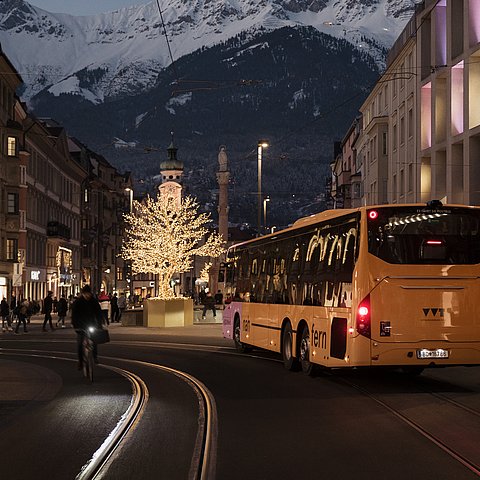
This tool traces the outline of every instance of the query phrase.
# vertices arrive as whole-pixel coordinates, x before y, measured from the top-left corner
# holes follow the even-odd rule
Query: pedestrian
[[[73,303],[75,299],[74,295],[72,294],[70,294],[68,298],[68,314],[71,318],[71,312]]]
[[[123,312],[126,310],[127,302],[126,296],[123,292],[119,297],[118,299],[119,317],[118,321],[120,322]]]
[[[17,300],[15,294],[12,294],[10,304],[10,310],[13,312],[17,306]]]
[[[67,314],[68,310],[68,304],[64,294],[62,295],[57,304],[57,308],[58,320],[56,323],[57,328],[60,324],[61,328],[65,328],[65,318]]]
[[[109,325],[109,315],[110,301],[110,297],[103,291],[102,291],[98,298],[103,316],[105,324]]]
[[[207,310],[212,310],[213,314],[213,317],[216,318],[215,300],[210,291],[205,295],[203,302],[204,307],[203,308],[202,319],[205,320],[206,318],[206,314]]]
[[[30,324],[31,318],[34,313],[33,303],[29,297],[27,300],[28,301],[28,305],[26,317],[27,324]]]
[[[17,316],[18,309],[17,306],[17,299],[14,293],[12,293],[10,304],[11,320],[12,326]]]
[[[221,291],[222,290],[218,290],[218,291],[215,295],[215,304],[220,305],[224,304],[223,303],[223,295]]]
[[[120,311],[118,305],[118,298],[116,293],[114,293],[110,301],[111,323],[118,322],[120,321]]]
[[[98,300],[93,295],[89,285],[85,285],[82,289],[81,293],[72,306],[72,324],[76,331],[77,335],[78,368],[80,371],[83,367],[83,360],[82,349],[83,341],[87,333],[86,332],[87,328],[91,326],[102,329],[103,314]],[[98,353],[97,344],[93,341],[93,354],[95,363],[98,363]]]
[[[18,332],[20,325],[20,323],[23,323],[24,331],[24,333],[28,333],[26,320],[27,316],[27,312],[29,307],[29,303],[27,299],[24,300],[19,300],[18,310],[17,317],[18,319],[15,331],[15,335],[16,334],[20,333]]]
[[[53,299],[53,293],[52,291],[48,291],[47,295],[44,300],[43,303],[43,312],[45,316],[44,319],[42,330],[44,332],[48,331],[47,330],[46,326],[48,321],[51,331],[54,331],[54,329],[52,321]]]
[[[2,300],[0,303],[0,314],[2,318],[2,331],[4,332],[8,330],[12,330],[11,324],[10,313],[10,309],[5,297],[4,296]]]

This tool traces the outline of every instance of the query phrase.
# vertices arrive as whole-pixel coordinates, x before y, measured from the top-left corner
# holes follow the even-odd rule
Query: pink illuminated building
[[[361,107],[361,131],[354,144],[356,163],[350,175],[361,177],[362,204],[425,202],[436,198],[444,202],[480,205],[480,80],[480,0],[424,0],[388,54],[387,68]]]

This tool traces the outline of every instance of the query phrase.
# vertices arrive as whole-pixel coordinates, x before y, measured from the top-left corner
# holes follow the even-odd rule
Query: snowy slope
[[[81,17],[50,13],[20,0],[1,0],[0,5],[0,41],[3,49],[24,78],[26,89],[22,97],[27,100],[46,87],[55,95],[74,93],[98,104],[106,99],[141,92],[153,86],[160,70],[171,63],[156,1],[142,6],[134,6],[98,15]],[[234,36],[244,33],[252,35],[261,30],[272,30],[287,26],[312,26],[324,33],[346,39],[361,49],[366,49],[380,64],[383,60],[383,49],[392,44],[413,12],[415,2],[410,0],[160,0],[173,55],[177,59],[202,47],[220,43]]]

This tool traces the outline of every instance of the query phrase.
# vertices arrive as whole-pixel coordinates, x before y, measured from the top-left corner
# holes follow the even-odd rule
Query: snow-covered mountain
[[[22,0],[1,0],[0,5],[0,40],[2,48],[22,75],[26,85],[22,96],[26,101],[44,89],[57,96],[63,93],[75,93],[95,104],[148,90],[154,85],[160,71],[171,63],[156,1],[142,6],[134,6],[103,14],[81,17],[47,12]],[[385,48],[392,44],[413,12],[415,0],[164,0],[160,0],[172,52],[175,60],[200,48],[219,44],[238,35],[254,35],[288,26],[311,26],[323,33],[349,41],[359,49],[367,51],[380,65],[383,61]]]

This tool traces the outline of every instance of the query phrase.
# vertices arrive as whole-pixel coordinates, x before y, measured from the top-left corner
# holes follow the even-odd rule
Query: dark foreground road
[[[181,479],[196,478],[203,435],[207,427],[206,417],[213,421],[209,431],[215,437],[208,455],[211,468],[204,471],[204,478],[231,479],[384,479],[478,479],[480,459],[480,368],[456,368],[427,371],[419,377],[409,377],[396,372],[353,371],[324,373],[311,378],[284,370],[277,356],[258,352],[248,356],[238,354],[220,337],[219,326],[203,326],[196,330],[152,333],[129,329],[111,329],[112,342],[101,347],[101,362],[131,371],[145,382],[149,395],[144,411],[111,457],[99,478],[118,479]],[[2,478],[15,479],[74,478],[119,421],[131,402],[132,387],[124,376],[100,367],[93,385],[86,384],[70,361],[74,338],[72,332],[55,332],[51,334],[0,338],[0,451],[3,457]],[[204,408],[197,387],[178,373],[184,372],[204,385],[213,398],[216,415]],[[30,356],[34,350],[63,358],[12,356],[12,347]]]

